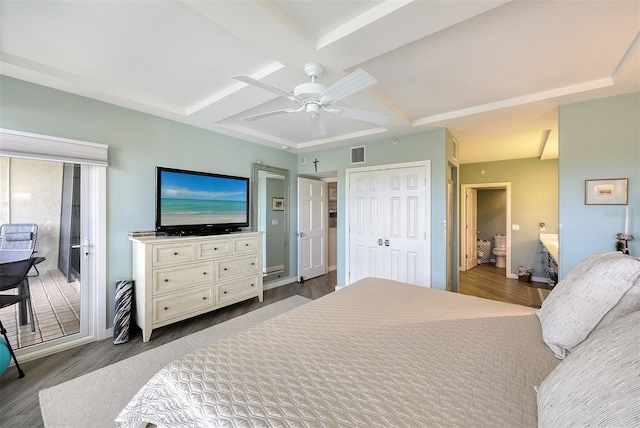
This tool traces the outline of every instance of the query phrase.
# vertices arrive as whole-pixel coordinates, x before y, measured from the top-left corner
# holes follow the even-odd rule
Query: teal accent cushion
[[[4,338],[0,337],[0,377],[4,373],[9,365],[11,358],[10,352],[8,347]]]

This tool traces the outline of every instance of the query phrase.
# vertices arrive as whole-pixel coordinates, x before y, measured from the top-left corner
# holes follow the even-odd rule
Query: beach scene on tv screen
[[[161,226],[167,226],[240,223],[247,222],[247,187],[245,181],[219,177],[163,171],[161,178],[161,196],[160,200]]]

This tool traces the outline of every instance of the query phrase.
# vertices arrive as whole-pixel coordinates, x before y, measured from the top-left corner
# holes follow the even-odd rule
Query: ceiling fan
[[[327,131],[324,120],[320,113],[323,111],[345,117],[369,122],[384,126],[390,119],[391,115],[341,106],[332,106],[332,104],[354,93],[376,84],[377,80],[364,70],[358,69],[337,82],[328,88],[315,81],[324,73],[324,67],[316,63],[311,63],[304,66],[304,70],[311,82],[299,84],[294,89],[292,93],[288,92],[247,76],[232,76],[238,80],[272,92],[298,104],[298,108],[288,108],[256,114],[242,118],[249,121],[286,113],[295,113],[304,111],[308,114],[312,137],[319,137],[327,135]]]

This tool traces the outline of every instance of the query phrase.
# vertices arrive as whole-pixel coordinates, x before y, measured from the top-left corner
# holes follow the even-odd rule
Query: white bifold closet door
[[[430,243],[429,234],[430,222],[428,209],[429,193],[429,177],[427,165],[355,172],[349,173],[349,251],[348,284],[368,276],[391,279],[423,286],[430,287]]]

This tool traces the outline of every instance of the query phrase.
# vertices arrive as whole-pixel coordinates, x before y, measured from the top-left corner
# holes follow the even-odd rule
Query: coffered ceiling
[[[402,135],[445,126],[458,139],[461,163],[533,157],[557,158],[558,105],[585,100],[640,91],[640,1],[626,1],[424,1],[285,1],[1,1],[0,72],[6,75],[274,147],[300,152],[387,138],[401,140]],[[328,135],[313,139],[306,112],[282,114],[251,121],[241,119],[250,115],[298,106],[275,93],[232,79],[237,75],[249,76],[287,92],[309,80],[303,69],[305,63],[320,63],[326,69],[317,82],[330,86],[360,67],[376,78],[379,83],[336,102],[336,106],[368,110],[392,116],[384,126],[322,112]]]

